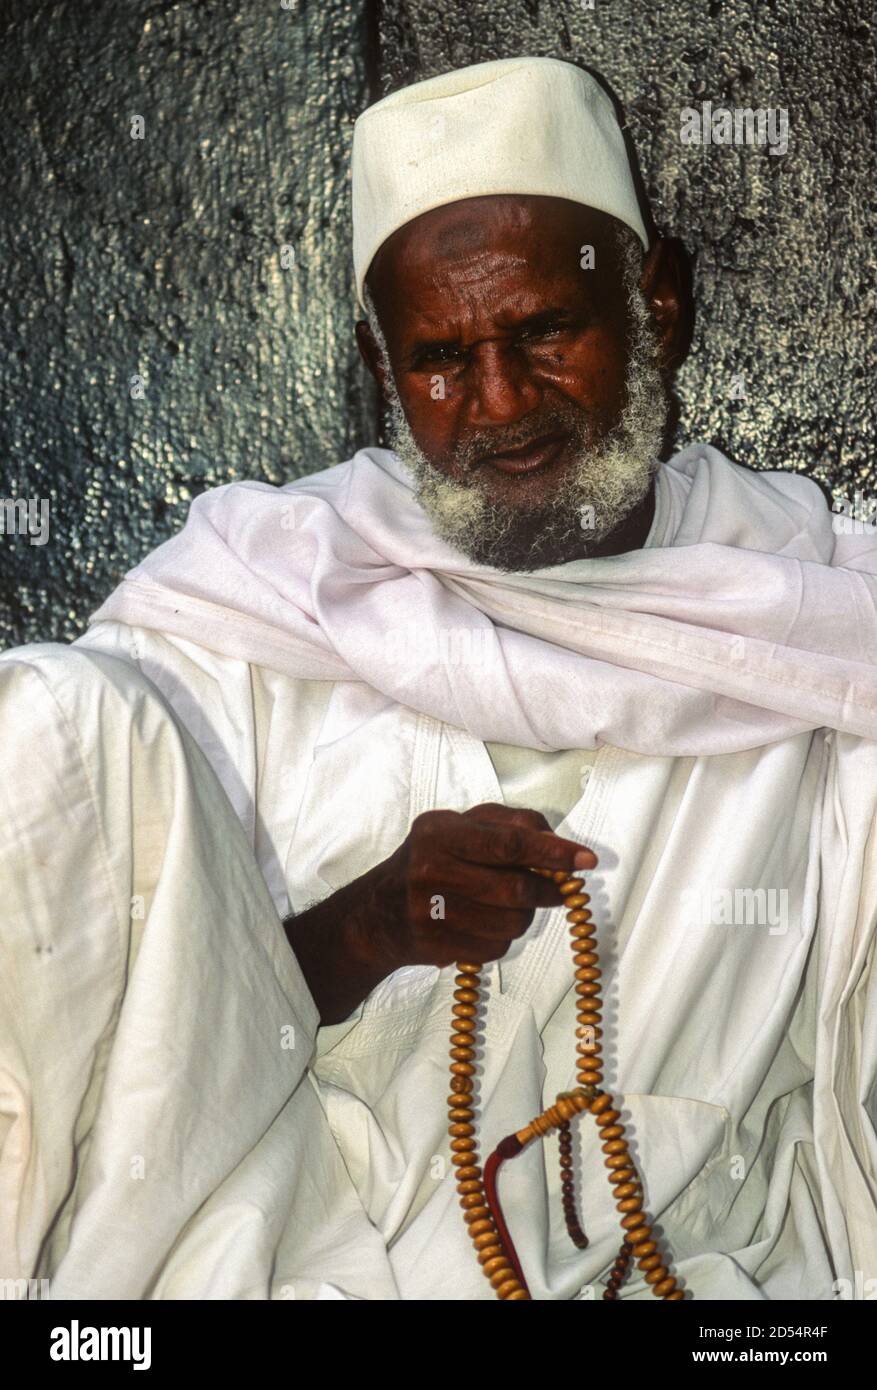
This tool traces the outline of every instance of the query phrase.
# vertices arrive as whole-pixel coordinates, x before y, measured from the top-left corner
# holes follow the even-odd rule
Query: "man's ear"
[[[385,372],[382,363],[382,355],[378,344],[367,320],[358,320],[355,325],[355,335],[360,354],[366,366],[380,388],[383,389]]]
[[[683,242],[677,238],[662,238],[655,243],[646,256],[640,278],[640,287],[657,326],[661,343],[660,365],[667,373],[675,372],[688,355],[692,339],[694,326],[694,309],[691,261]]]

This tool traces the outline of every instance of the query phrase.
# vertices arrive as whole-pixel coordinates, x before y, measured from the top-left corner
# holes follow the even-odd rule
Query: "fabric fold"
[[[695,444],[661,466],[656,483],[677,513],[669,545],[513,574],[473,563],[436,536],[401,459],[386,449],[366,448],[341,464],[278,488],[255,480],[229,484],[198,496],[181,531],[132,569],[88,622],[112,619],[190,638],[216,651],[300,678],[362,681],[382,694],[483,739],[537,749],[594,748],[606,743],[642,754],[699,755],[741,751],[820,726],[867,738],[877,737],[877,535],[835,536],[832,513],[816,483],[798,473],[756,472],[734,464],[709,445]]]

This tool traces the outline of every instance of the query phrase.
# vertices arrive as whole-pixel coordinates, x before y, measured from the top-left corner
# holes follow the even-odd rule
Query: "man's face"
[[[420,501],[441,536],[477,562],[508,570],[530,570],[597,551],[649,495],[667,415],[667,387],[654,362],[655,337],[642,298],[632,309],[609,217],[563,199],[526,196],[492,196],[456,202],[423,215],[397,231],[379,250],[368,276],[389,359],[382,384],[390,407],[389,443],[416,476]],[[594,247],[595,269],[582,267],[587,247]]]

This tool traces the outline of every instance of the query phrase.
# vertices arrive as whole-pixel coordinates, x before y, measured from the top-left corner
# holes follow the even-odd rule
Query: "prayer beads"
[[[531,1296],[499,1204],[497,1186],[500,1163],[519,1154],[527,1144],[557,1128],[559,1135],[562,1197],[566,1228],[576,1248],[586,1249],[588,1242],[578,1218],[575,1195],[570,1119],[587,1110],[596,1122],[624,1237],[603,1294],[603,1300],[615,1300],[634,1260],[657,1298],[679,1302],[686,1296],[662,1259],[649,1222],[644,1215],[642,1185],[628,1147],[624,1125],[609,1093],[602,1089],[603,1067],[601,1044],[602,1003],[595,933],[582,880],[563,871],[531,870],[554,879],[564,897],[570,929],[577,997],[577,1088],[559,1095],[552,1105],[523,1129],[503,1140],[482,1169],[479,1161],[473,1101],[481,964],[458,962],[452,1016],[449,1110],[449,1134],[460,1202],[477,1258],[499,1300],[529,1301]]]

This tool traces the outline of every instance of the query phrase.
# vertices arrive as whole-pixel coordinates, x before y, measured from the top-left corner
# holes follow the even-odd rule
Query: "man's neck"
[[[581,559],[600,558],[622,554],[642,548],[654,521],[656,498],[656,481],[653,475],[648,493],[624,521],[608,536],[596,546],[590,546],[584,535],[581,544],[573,551],[554,563],[561,564]]]

